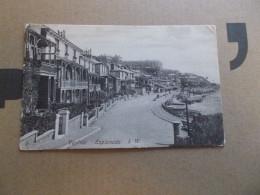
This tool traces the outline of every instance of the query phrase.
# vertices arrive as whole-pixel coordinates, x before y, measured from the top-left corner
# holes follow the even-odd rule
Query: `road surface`
[[[84,143],[84,145],[79,144],[73,147],[75,148],[122,148],[133,147],[137,148],[142,147],[167,147],[174,143],[173,136],[173,128],[172,124],[155,116],[151,110],[152,105],[156,102],[152,101],[156,96],[156,94],[152,94],[148,95],[140,96],[128,100],[124,100],[118,101],[115,105],[96,121],[93,125],[101,127],[101,130],[95,134],[88,137]],[[164,98],[166,101],[166,97],[162,97],[161,102]]]

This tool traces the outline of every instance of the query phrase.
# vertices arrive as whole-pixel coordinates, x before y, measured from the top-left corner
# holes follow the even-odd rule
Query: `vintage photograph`
[[[25,28],[24,71],[23,82],[23,94],[21,114],[21,125],[20,150],[72,149],[132,148],[174,147],[187,146],[223,146],[225,142],[224,135],[218,57],[216,29],[214,25],[146,26],[90,25],[27,24]]]

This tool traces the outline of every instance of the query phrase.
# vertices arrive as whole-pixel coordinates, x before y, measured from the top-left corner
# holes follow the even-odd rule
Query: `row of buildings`
[[[131,70],[122,64],[122,58],[119,56],[105,56],[107,55],[96,56],[92,55],[92,50],[83,50],[74,44],[66,38],[65,31],[55,31],[45,25],[28,25],[26,29],[25,44],[25,67],[31,67],[39,78],[37,89],[37,97],[29,98],[32,102],[35,99],[36,108],[47,108],[53,103],[85,103],[89,105],[99,104],[103,101],[118,94],[124,94],[135,93],[135,85],[138,89],[138,84],[136,84],[136,78],[140,76],[140,71],[136,70]],[[35,96],[35,94],[27,94],[27,95]],[[31,79],[35,78],[33,75]]]
[[[146,91],[151,91],[160,92],[180,87],[182,78],[194,83],[204,82],[205,79],[192,74],[183,74],[177,71],[172,71],[171,74],[162,75],[162,66],[161,62],[156,60],[136,61],[123,61],[120,56],[109,56],[105,55],[95,56],[92,54],[92,50],[83,50],[66,38],[65,31],[55,31],[45,25],[28,25],[26,29],[25,44],[25,69],[29,67],[34,73],[31,78],[33,80],[36,74],[38,77],[36,93],[27,93],[29,105],[35,105],[35,108],[42,109],[47,108],[53,103],[83,103],[96,106],[110,98],[114,97],[120,94],[128,94],[137,93],[142,94]]]

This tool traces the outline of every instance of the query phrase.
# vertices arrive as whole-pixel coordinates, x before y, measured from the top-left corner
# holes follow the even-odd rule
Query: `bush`
[[[40,77],[41,76],[37,75],[38,68],[32,63],[26,62],[26,64],[24,66],[23,83],[22,110],[23,114],[30,113],[34,112],[37,106],[38,95],[38,91],[40,79]]]
[[[23,114],[23,116],[21,120],[21,136],[22,136],[34,130],[38,130],[38,135],[40,135],[44,133],[49,130],[54,129],[55,127],[56,114],[58,113],[60,109],[66,109],[70,111],[70,119],[75,117],[79,115],[83,112],[84,112],[88,111],[87,106],[86,104],[81,104],[69,103],[71,104],[65,103],[55,103],[53,104],[52,104],[50,109],[40,114],[34,113],[36,112],[27,113]]]
[[[222,114],[215,114],[213,115],[202,115],[194,116],[192,124],[192,127],[193,131],[191,136],[193,141],[194,145],[198,145],[201,146],[206,145],[217,146],[223,144],[224,139],[223,120]]]
[[[34,130],[36,130],[38,131],[38,135],[40,135],[46,132],[47,131],[55,128],[56,113],[55,113],[51,111],[47,111],[41,115],[38,115],[34,113],[25,114],[22,118],[21,121],[21,136],[22,136]]]
[[[62,109],[66,109],[70,111],[70,116],[69,114],[70,118],[69,116],[70,119],[75,117],[79,115],[81,115],[82,112],[86,112],[88,109],[86,104],[82,104],[68,103],[54,103],[56,104],[52,104],[51,109],[53,112],[58,113],[59,110]]]

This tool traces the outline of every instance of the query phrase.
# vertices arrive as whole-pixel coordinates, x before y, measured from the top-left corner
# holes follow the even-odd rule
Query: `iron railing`
[[[62,80],[61,83],[61,87],[64,88],[87,88],[88,86],[88,85],[87,81],[76,81],[66,80]]]

